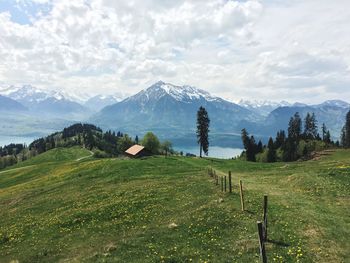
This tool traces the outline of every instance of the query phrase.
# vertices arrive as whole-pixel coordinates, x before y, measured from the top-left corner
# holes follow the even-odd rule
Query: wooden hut
[[[135,158],[143,157],[148,155],[146,150],[144,146],[138,145],[137,144],[130,147],[130,148],[125,151],[125,154],[130,157]]]

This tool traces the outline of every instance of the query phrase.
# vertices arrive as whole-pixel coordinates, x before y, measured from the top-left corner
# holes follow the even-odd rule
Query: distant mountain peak
[[[350,104],[347,102],[340,100],[328,100],[319,105],[324,106],[334,106],[342,108],[349,108],[350,106]]]
[[[249,108],[249,107],[253,108],[268,107],[272,107],[288,106],[292,105],[288,102],[286,101],[275,102],[277,101],[263,100],[244,100],[242,99],[237,103],[241,106]]]
[[[156,99],[168,95],[178,101],[187,101],[203,99],[210,101],[219,100],[219,98],[211,95],[209,92],[188,85],[178,86],[170,83],[166,83],[162,81],[158,81],[146,89],[136,94],[136,97],[145,96],[148,98],[154,98]]]

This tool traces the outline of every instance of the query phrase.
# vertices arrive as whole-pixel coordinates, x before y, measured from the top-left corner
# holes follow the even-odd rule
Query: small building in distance
[[[135,158],[137,158],[149,155],[146,150],[144,146],[139,145],[135,144],[125,151],[125,154],[130,157]]]

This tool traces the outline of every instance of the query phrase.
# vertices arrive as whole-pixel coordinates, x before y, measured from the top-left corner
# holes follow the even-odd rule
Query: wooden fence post
[[[264,242],[268,241],[267,240],[267,225],[268,227],[267,218],[267,212],[268,200],[268,196],[266,195],[264,195],[263,212],[263,231],[264,229],[263,234]]]
[[[228,177],[224,176],[224,190],[226,193],[227,189],[227,178]]]
[[[220,184],[219,183],[218,180],[218,176],[216,175],[215,174],[216,180],[216,185]]]
[[[229,182],[229,192],[232,193],[232,182],[231,171],[229,171],[229,176],[228,174]]]
[[[239,180],[240,190],[241,207],[242,211],[246,210],[245,209],[244,204],[244,197],[243,193],[242,180]]]
[[[222,188],[224,187],[223,184],[223,177],[221,175],[221,191],[223,192],[224,189]]]
[[[263,238],[263,226],[261,221],[257,221],[258,231],[259,240],[260,254],[261,258],[263,263],[267,263],[267,258],[266,253],[265,246]]]

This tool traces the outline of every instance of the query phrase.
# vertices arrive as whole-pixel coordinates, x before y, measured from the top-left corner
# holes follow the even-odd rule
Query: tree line
[[[331,147],[337,147],[341,146],[346,148],[350,148],[350,110],[346,116],[346,122],[342,131],[341,142],[332,140],[330,132],[324,123],[322,125],[319,134],[318,122],[314,113],[307,113],[307,114],[303,121],[297,111],[290,119],[287,132],[287,133],[283,130],[278,131],[275,138],[269,137],[268,144],[263,146],[261,142],[256,143],[254,136],[250,135],[246,129],[242,129],[241,133],[241,137],[244,148],[243,156],[245,156],[246,160],[255,162],[256,161],[270,162],[283,161],[287,162],[302,159],[307,159],[311,158],[313,152],[325,149]]]

